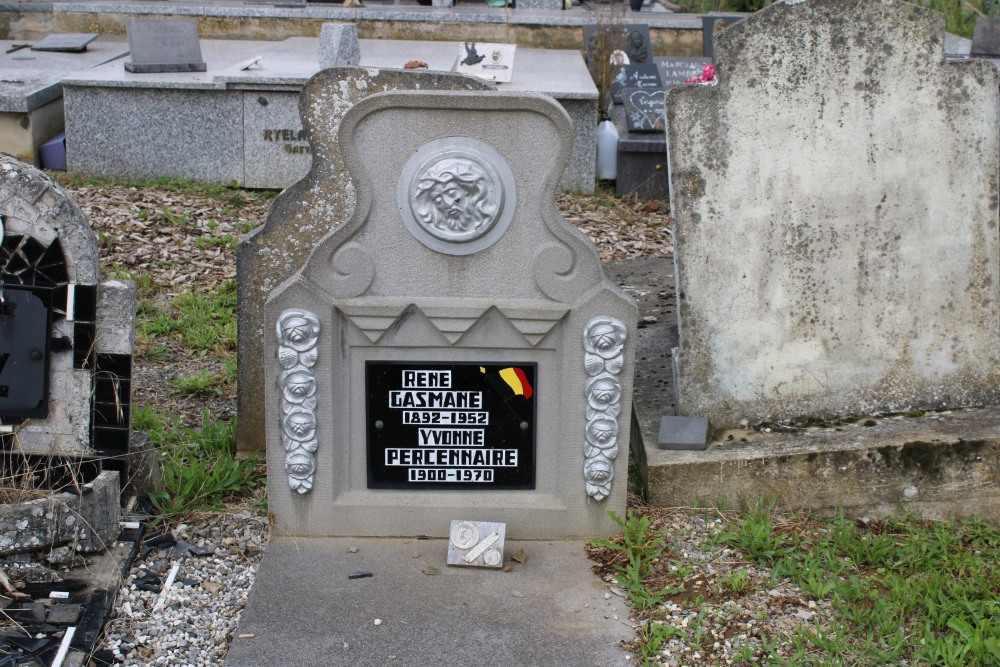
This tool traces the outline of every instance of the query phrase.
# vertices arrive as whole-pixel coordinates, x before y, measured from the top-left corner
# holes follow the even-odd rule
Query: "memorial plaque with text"
[[[622,91],[626,88],[649,88],[662,89],[663,85],[658,68],[654,62],[635,65],[624,65],[612,83],[613,100],[615,104],[623,104]]]
[[[39,297],[26,290],[8,288],[3,289],[4,300],[0,305],[0,416],[11,417],[44,417],[47,412],[47,365],[48,309]]]
[[[368,488],[420,489],[425,488],[500,489],[535,489],[535,429],[537,380],[535,363],[483,364],[402,363],[369,361],[366,367]]]

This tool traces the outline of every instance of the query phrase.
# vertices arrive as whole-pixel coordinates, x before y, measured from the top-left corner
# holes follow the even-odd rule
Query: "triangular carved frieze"
[[[443,304],[436,300],[402,301],[387,300],[369,300],[365,302],[342,302],[337,304],[338,309],[350,323],[363,333],[366,338],[374,344],[383,345],[390,344],[386,333],[391,331],[393,340],[403,328],[417,334],[416,329],[431,328],[437,335],[424,331],[419,335],[423,343],[430,343],[429,336],[437,341],[432,344],[491,345],[505,338],[509,344],[526,344],[531,347],[537,346],[556,326],[570,309],[566,306],[549,302],[525,301],[476,302],[468,305]]]

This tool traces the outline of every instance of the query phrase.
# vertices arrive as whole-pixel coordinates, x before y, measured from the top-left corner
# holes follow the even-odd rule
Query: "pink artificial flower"
[[[688,84],[701,83],[708,83],[714,80],[715,76],[715,66],[712,64],[703,65],[703,69],[700,75],[686,79],[684,83]]]

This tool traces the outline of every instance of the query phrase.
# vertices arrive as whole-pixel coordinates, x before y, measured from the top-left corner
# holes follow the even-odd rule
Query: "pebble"
[[[204,546],[214,552],[211,557],[182,556],[168,561],[165,552],[152,552],[144,559],[137,558],[117,597],[115,608],[106,628],[102,647],[111,650],[122,667],[139,667],[153,664],[174,667],[200,667],[220,664],[229,640],[233,634],[255,577],[261,554],[259,549],[253,556],[247,547],[267,543],[267,522],[248,510],[232,514],[209,515],[199,526],[181,524],[173,532],[179,539],[195,531],[204,538]],[[153,571],[165,576],[173,561],[181,564],[177,580],[167,592],[164,606],[155,610],[158,593],[138,590],[136,583],[140,571]],[[185,585],[181,579],[198,581],[197,585]]]
[[[373,623],[373,625],[377,627],[382,625],[383,623],[384,622],[380,619],[376,618]]]

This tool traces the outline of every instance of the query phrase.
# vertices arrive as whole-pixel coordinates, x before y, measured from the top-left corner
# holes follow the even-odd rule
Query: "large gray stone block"
[[[358,65],[360,60],[360,49],[356,25],[352,23],[324,23],[320,32],[318,55],[319,64],[323,68],[354,66]]]
[[[718,427],[768,418],[902,410],[910,407],[991,403],[1000,398],[1000,240],[998,236],[998,81],[993,65],[982,61],[944,62],[944,17],[904,2],[809,0],[774,4],[720,33],[716,51],[718,85],[678,87],[668,94],[669,164],[679,300],[680,347],[676,356],[678,413],[707,416]]]

